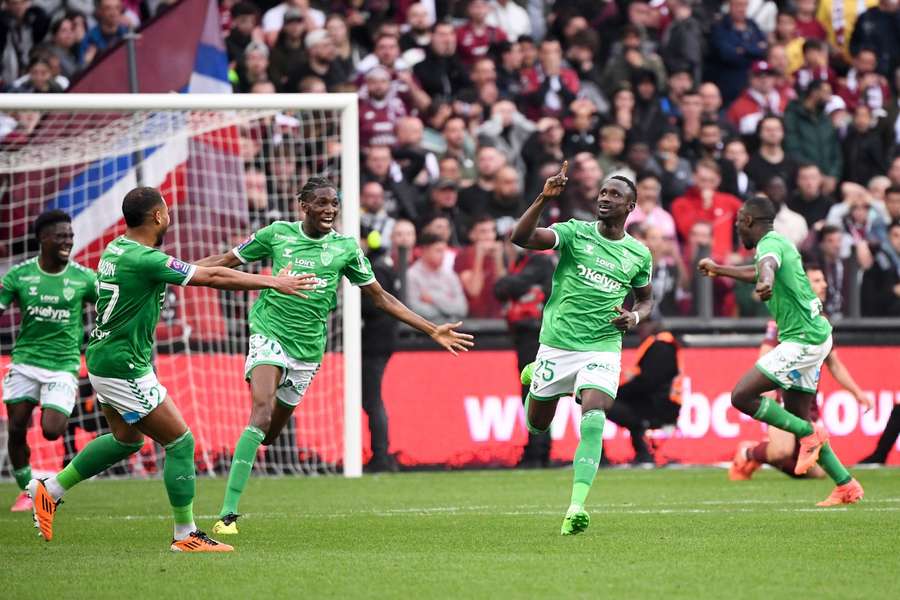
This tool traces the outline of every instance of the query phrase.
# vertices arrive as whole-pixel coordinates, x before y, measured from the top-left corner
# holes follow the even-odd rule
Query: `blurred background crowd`
[[[479,318],[536,319],[548,290],[553,257],[520,254],[507,240],[513,223],[565,159],[569,159],[569,186],[545,214],[546,223],[570,219],[593,220],[600,181],[615,172],[634,178],[639,195],[627,231],[645,242],[654,256],[654,294],[662,316],[698,315],[695,263],[702,255],[736,265],[752,260],[735,235],[735,216],[743,200],[762,191],[779,207],[775,227],[823,269],[829,284],[826,310],[832,317],[900,315],[900,102],[900,13],[897,0],[730,0],[658,0],[632,2],[604,0],[336,0],[220,1],[220,16],[234,93],[359,93],[362,222],[386,269],[402,270],[401,294],[414,309],[434,319]],[[4,0],[0,28],[2,84],[7,92],[62,92],[127,33],[175,4],[164,0]],[[292,189],[308,170],[291,144],[273,143],[271,126],[266,132],[243,132],[247,197],[255,226],[277,218],[297,218]],[[748,286],[715,280],[711,313],[717,316],[763,316],[765,311]],[[29,126],[21,120],[4,119],[0,132],[6,138]],[[263,146],[272,150],[266,161],[255,159]]]

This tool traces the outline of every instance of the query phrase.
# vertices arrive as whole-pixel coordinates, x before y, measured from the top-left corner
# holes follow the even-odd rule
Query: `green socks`
[[[226,491],[220,516],[225,517],[228,513],[238,514],[238,505],[240,497],[248,482],[258,450],[265,436],[259,428],[252,426],[248,426],[243,431],[236,445],[229,474]]]
[[[190,530],[194,530],[192,506],[196,488],[194,453],[194,439],[189,429],[181,436],[164,447],[166,452],[163,477],[176,525],[176,538],[179,526]]]
[[[834,482],[838,485],[843,485],[849,482],[852,478],[849,472],[842,464],[833,451],[829,443],[826,442],[821,448],[819,457],[817,462]]]
[[[16,482],[20,489],[24,491],[28,483],[32,478],[32,473],[30,465],[26,465],[26,466],[19,469],[14,470],[13,473]]]
[[[105,434],[97,437],[85,446],[64,469],[53,478],[63,490],[67,490],[83,480],[98,474],[120,461],[139,451],[143,446],[143,440],[138,443],[123,443],[114,438],[112,434]]]
[[[791,433],[798,437],[804,437],[814,432],[813,426],[810,422],[792,414],[775,401],[767,397],[760,397],[761,403],[759,408],[753,416],[754,419]]]
[[[588,411],[582,415],[580,427],[581,438],[575,453],[573,463],[574,477],[571,504],[580,506],[584,505],[598,468],[602,451],[602,436],[606,418],[603,410],[595,409]]]

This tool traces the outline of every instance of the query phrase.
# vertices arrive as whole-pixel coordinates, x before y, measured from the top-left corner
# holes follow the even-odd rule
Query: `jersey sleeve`
[[[92,303],[96,303],[98,299],[97,276],[95,272],[91,270],[85,270],[84,273],[85,279],[87,283],[87,287],[83,298],[83,302]]]
[[[272,255],[272,241],[274,236],[273,229],[273,225],[269,225],[252,234],[239,245],[232,250],[233,254],[243,263],[247,263],[257,261]]]
[[[368,285],[376,281],[373,270],[369,261],[356,243],[354,243],[355,249],[351,251],[353,255],[347,262],[342,271],[342,273],[353,285],[360,286]]]
[[[552,224],[549,228],[556,236],[556,241],[553,247],[554,250],[560,251],[567,247],[571,242],[574,239],[577,225],[575,220],[574,219],[564,222],[559,222]]]
[[[17,294],[18,279],[15,271],[10,269],[0,281],[0,311],[3,311],[11,305]]]
[[[640,268],[632,279],[631,284],[631,288],[640,288],[645,287],[650,284],[651,280],[653,267],[652,264],[652,255],[648,251],[643,257]]]
[[[771,238],[765,238],[760,241],[757,247],[755,262],[757,268],[763,259],[770,257],[774,259],[778,268],[781,266],[783,258],[783,246],[778,240]]]
[[[154,282],[161,282],[183,286],[187,285],[190,280],[196,272],[196,266],[185,262],[157,250],[153,250],[146,255],[141,262],[141,273]]]

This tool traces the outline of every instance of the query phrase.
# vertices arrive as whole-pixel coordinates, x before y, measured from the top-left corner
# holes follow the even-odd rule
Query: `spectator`
[[[401,250],[405,252],[407,263],[411,262],[416,244],[416,230],[415,226],[411,221],[404,219],[398,219],[395,224],[390,237],[391,254],[391,261],[398,269],[400,266],[400,258]]]
[[[477,178],[474,184],[462,190],[459,199],[460,209],[467,214],[471,215],[480,214],[481,208],[485,206],[494,188],[496,176],[501,168],[507,163],[503,155],[497,148],[489,146],[480,146],[476,154],[477,168]]]
[[[778,13],[776,27],[772,41],[769,46],[769,52],[775,47],[781,47],[784,52],[785,68],[782,74],[790,76],[803,66],[803,45],[806,39],[797,31],[796,13],[790,10],[786,10]]]
[[[819,169],[814,163],[802,163],[797,167],[796,184],[796,190],[787,202],[787,207],[804,217],[809,228],[813,230],[819,231],[825,223],[834,200],[823,192],[823,179]]]
[[[342,62],[338,60],[336,48],[329,34],[324,29],[317,29],[307,33],[304,40],[304,44],[306,51],[306,60],[294,65],[288,74],[287,87],[292,90],[297,89],[297,82],[310,75],[316,76],[323,80],[329,90],[333,90],[337,86],[347,81],[350,76]]]
[[[893,73],[900,55],[900,20],[897,13],[898,4],[897,0],[880,0],[878,6],[870,8],[861,14],[854,27],[849,46],[851,54],[855,55],[863,48],[871,48],[877,59],[877,72],[883,76],[888,76]]]
[[[753,195],[756,189],[755,185],[746,172],[746,169],[749,162],[749,155],[747,151],[746,146],[741,139],[735,138],[727,142],[724,149],[723,156],[735,168],[737,196],[742,199],[746,199]]]
[[[900,254],[900,220],[894,220],[888,228],[888,243],[875,253],[872,266],[863,275],[861,294],[862,304],[862,314],[866,316],[900,316]]]
[[[81,61],[81,48],[76,36],[74,19],[66,16],[53,22],[50,29],[51,41],[45,48],[59,61],[60,74],[68,79],[72,79],[80,69]]]
[[[662,315],[676,315],[678,311],[678,305],[682,268],[677,249],[677,242],[674,237],[670,238],[664,236],[661,230],[653,225],[645,224],[643,228],[644,243],[651,252],[653,268],[651,283],[654,302],[653,313],[658,317]]]
[[[305,30],[310,31],[322,28],[325,24],[325,14],[310,6],[309,0],[287,0],[267,10],[263,16],[262,25],[266,44],[270,46],[274,45],[280,32],[284,25],[285,16],[289,10],[293,9],[301,14],[306,22]]]
[[[271,81],[269,73],[269,49],[265,44],[257,42],[252,42],[245,48],[243,56],[237,66],[237,81],[234,86],[237,93],[249,93],[254,84],[258,82],[266,82]]]
[[[714,161],[718,164],[721,175],[721,190],[733,195],[737,194],[737,173],[731,162],[723,157],[724,143],[722,129],[719,123],[713,120],[704,120],[701,124],[698,138],[690,144],[683,147],[682,154],[696,166],[697,161],[704,159],[709,159]]]
[[[304,39],[306,20],[298,10],[292,8],[285,13],[283,26],[271,51],[270,59],[273,82],[277,85],[280,91],[287,92],[293,92],[298,90],[290,88],[290,77],[292,68],[296,65],[302,64],[306,61],[307,55]],[[312,73],[306,73],[307,77]],[[258,13],[253,16],[258,17]]]
[[[788,195],[786,183],[781,177],[775,176],[767,182],[763,189],[763,191],[773,204],[776,210],[776,215],[773,225],[775,231],[789,240],[796,246],[801,247],[807,238],[809,231],[805,218],[788,207],[786,202]]]
[[[817,165],[824,176],[824,191],[829,194],[834,190],[841,175],[842,162],[840,148],[834,127],[825,112],[825,107],[831,96],[831,86],[827,81],[814,80],[807,88],[802,100],[794,100],[787,107],[784,118],[785,132],[784,151],[795,160],[811,162]]]
[[[523,81],[522,104],[526,115],[535,120],[543,116],[559,117],[565,115],[568,106],[574,101],[579,90],[579,80],[574,70],[563,66],[561,44],[555,40],[546,39],[540,44],[539,61],[534,67],[523,69],[522,76]]]
[[[617,124],[603,126],[600,132],[600,152],[597,158],[600,167],[603,173],[613,173],[625,167],[625,164],[622,159],[625,148],[626,136],[626,130],[621,126]],[[632,94],[629,90],[628,95]]]
[[[497,53],[499,57],[497,68],[497,78],[496,83],[501,93],[507,97],[514,98],[520,96],[522,89],[522,82],[521,73],[523,66],[523,57],[521,46],[518,42],[505,41],[498,44],[497,49]]]
[[[366,153],[362,182],[376,181],[382,185],[385,198],[385,209],[391,217],[407,219],[414,222],[420,217],[420,206],[414,190],[402,180],[398,167],[396,175],[392,173],[392,155],[390,147],[382,145],[370,146]]]
[[[459,163],[464,180],[473,180],[477,173],[475,162],[475,146],[471,139],[466,133],[465,122],[461,117],[451,117],[445,122],[442,133],[447,146],[442,156],[456,158]]]
[[[675,240],[677,234],[673,218],[660,204],[661,182],[657,176],[651,173],[638,174],[636,188],[637,192],[635,209],[629,215],[626,221],[626,228],[634,223],[655,228],[663,238]]]
[[[242,57],[245,49],[254,39],[254,34],[258,31],[258,25],[260,14],[259,8],[250,1],[240,1],[233,5],[230,12],[231,18],[231,26],[230,31],[225,40],[226,51],[229,63],[234,64]],[[254,41],[263,42],[261,31]]]
[[[855,108],[852,124],[842,145],[844,170],[843,174],[844,180],[859,183],[864,185],[877,175],[886,172],[887,168],[886,162],[888,153],[885,147],[882,135],[876,130],[871,109],[863,103]]]
[[[480,126],[476,132],[480,143],[486,145],[493,146],[503,153],[508,164],[514,165],[524,172],[525,163],[522,157],[522,150],[526,142],[535,130],[535,125],[519,112],[513,102],[508,100],[503,100],[493,105],[491,109],[491,118]]]
[[[848,274],[849,268],[849,259],[842,258],[841,253],[843,234],[839,227],[832,225],[824,225],[819,232],[818,251],[818,262],[822,265],[828,286],[824,308],[825,312],[833,319],[840,319],[846,307],[846,300],[853,284]]]
[[[692,169],[689,161],[679,156],[680,146],[680,141],[677,130],[669,128],[663,130],[656,144],[656,151],[650,161],[650,170],[658,177],[662,187],[662,206],[669,206],[676,197],[683,195],[692,182]]]
[[[596,32],[589,30],[583,30],[573,37],[566,53],[566,59],[575,72],[580,82],[579,97],[590,103],[603,112],[607,112],[609,107],[608,103],[602,89],[602,73],[600,65],[595,62],[595,58],[599,45],[599,40]]]
[[[740,200],[731,194],[718,191],[721,180],[721,171],[717,163],[708,159],[699,161],[694,171],[694,187],[690,188],[686,194],[673,202],[671,211],[678,232],[682,239],[687,239],[694,224],[698,221],[707,221],[713,225],[712,256],[721,258],[729,256],[735,247],[734,232],[736,215],[742,205]]]
[[[466,238],[465,218],[458,205],[458,186],[456,182],[448,179],[440,179],[430,188],[429,195],[430,203],[423,211],[417,227],[424,232],[425,226],[438,218],[444,218],[451,224],[447,237],[442,238],[452,246],[459,247]]]
[[[439,176],[439,165],[435,155],[423,147],[424,128],[421,120],[416,117],[406,117],[398,120],[396,126],[396,146],[393,153],[395,161],[399,166],[405,181],[423,189]]]
[[[799,35],[806,39],[811,39],[824,42],[827,38],[827,33],[819,21],[816,16],[817,0],[794,0],[794,5],[796,12],[796,26]]]
[[[488,25],[496,27],[503,31],[507,39],[512,40],[516,40],[521,36],[530,36],[532,33],[532,26],[527,11],[512,0],[491,0],[489,11],[485,20]]]
[[[469,85],[469,79],[465,69],[459,59],[456,52],[457,48],[456,36],[452,25],[448,23],[437,23],[433,28],[430,45],[426,53],[426,58],[412,69],[423,90],[434,100],[438,98],[448,99]]]
[[[767,46],[765,36],[755,22],[747,17],[748,0],[729,0],[729,13],[724,15],[719,22],[712,27],[710,35],[711,61],[710,68],[712,79],[719,88],[726,104],[734,100],[747,85],[748,73],[753,61],[764,60]]]
[[[432,320],[455,321],[467,316],[468,304],[458,276],[455,272],[442,269],[444,258],[448,250],[446,242],[430,234],[424,234],[419,241],[422,252],[420,257],[407,271],[407,302],[410,308],[424,317]]]
[[[256,230],[265,226],[275,219],[277,211],[273,211],[269,204],[266,174],[256,167],[249,166],[244,169],[244,183],[248,204],[248,209],[250,217],[250,228]]]
[[[95,15],[97,24],[88,31],[82,43],[82,54],[85,65],[89,65],[93,62],[97,55],[107,50],[118,43],[129,30],[122,22],[123,9],[122,0],[97,0]]]
[[[745,170],[756,188],[760,189],[774,177],[781,177],[789,186],[792,190],[797,166],[796,162],[785,154],[782,146],[784,139],[784,126],[782,118],[772,115],[762,117],[757,126],[756,131],[758,142],[758,150],[751,156]]]
[[[50,27],[50,20],[44,9],[31,5],[31,0],[5,0],[0,18],[0,51],[3,57],[1,74],[3,83],[9,85],[19,77],[29,63],[29,58],[31,50],[43,41]]]
[[[873,199],[873,201],[879,204],[884,204],[886,197],[886,193],[888,189],[892,185],[890,179],[886,176],[882,174],[878,174],[869,179],[867,189]],[[887,211],[885,211],[885,216],[888,223],[893,219],[887,218]]]
[[[438,163],[439,167],[439,179],[448,179],[460,185],[463,180],[462,177],[462,172],[459,161],[454,156],[446,156],[439,159]]]
[[[465,96],[479,98],[484,88],[492,84],[496,86],[496,67],[493,59],[487,57],[477,58],[471,69],[470,74],[471,86],[465,90]]]
[[[561,163],[564,158],[564,153],[562,147],[565,132],[560,122],[556,118],[546,117],[537,121],[537,130],[531,135],[522,148],[522,155],[526,168],[526,188],[531,189],[536,188],[542,180],[537,173],[540,166],[550,162],[556,162]]]
[[[855,249],[856,258],[861,268],[867,269],[871,262],[870,245],[885,245],[887,241],[886,226],[882,210],[874,205],[866,189],[854,183],[846,182],[842,185],[843,201],[830,209],[827,221],[832,224],[839,225],[845,234],[842,244],[842,256],[847,257]]]
[[[567,157],[581,152],[595,152],[598,146],[599,132],[599,120],[597,116],[597,108],[593,102],[587,99],[578,99],[569,106],[572,113],[569,126],[566,130],[563,141],[563,152]]]
[[[52,67],[46,59],[42,58],[34,58],[28,66],[27,76],[21,83],[17,83],[10,92],[17,93],[62,93],[64,90],[53,79]]]
[[[457,256],[454,268],[462,284],[468,304],[468,316],[474,318],[499,318],[502,314],[502,305],[493,293],[495,282],[506,274],[506,264],[503,243],[497,239],[497,232],[494,220],[485,214],[474,221],[469,231],[470,245],[463,248]]]
[[[727,117],[736,130],[742,135],[750,135],[756,132],[758,124],[763,117],[769,114],[782,115],[787,105],[787,98],[781,95],[775,88],[775,78],[776,74],[772,67],[765,61],[756,61],[751,68],[750,85],[731,105],[727,113]]]
[[[837,77],[829,65],[828,44],[814,39],[807,39],[803,46],[803,66],[795,74],[796,87],[800,95],[804,93],[812,81],[820,80],[827,81],[834,87],[837,82]]]
[[[507,165],[500,168],[495,177],[494,187],[485,205],[475,207],[473,211],[468,213],[470,217],[470,222],[474,221],[479,215],[486,215],[495,220],[498,234],[501,238],[505,237],[511,230],[515,222],[527,207],[523,201],[522,188],[518,172],[514,167]],[[472,209],[473,207],[463,207],[463,210]]]
[[[683,96],[693,89],[694,81],[690,71],[683,68],[677,68],[670,71],[668,76],[667,91],[661,98],[662,109],[670,124],[673,119],[681,118],[680,107]]]
[[[629,24],[623,31],[621,44],[613,50],[602,76],[604,83],[604,92],[610,95],[624,82],[631,82],[638,73],[646,71],[652,73],[658,90],[666,85],[665,67],[661,58],[654,53],[650,52],[643,46],[641,33],[638,27]]]
[[[680,68],[688,69],[692,76],[693,81],[697,82],[701,80],[703,55],[705,50],[705,40],[700,21],[693,16],[691,0],[670,0],[668,4],[672,19],[671,23],[666,29],[662,39],[661,54],[669,71]]]
[[[421,3],[414,3],[407,9],[405,32],[399,37],[399,44],[402,51],[407,51],[411,49],[420,49],[424,51],[431,46],[432,28],[431,16],[430,16],[427,8]]]
[[[655,144],[661,132],[668,125],[668,118],[663,109],[659,95],[655,77],[651,72],[644,70],[636,73],[632,82],[635,90],[635,101],[634,120],[628,135],[633,139],[640,139],[647,142],[651,146]]]
[[[836,88],[836,92],[846,103],[848,110],[853,111],[858,104],[865,104],[872,109],[881,111],[887,104],[890,92],[886,79],[876,71],[877,65],[877,57],[874,50],[864,47],[853,55],[852,67]]]
[[[723,101],[721,92],[718,86],[712,82],[705,82],[699,86],[698,90],[701,107],[701,117],[707,120],[714,120],[718,122],[726,119],[725,111],[723,107]]]
[[[360,53],[359,46],[350,41],[349,29],[346,21],[340,14],[332,13],[327,17],[325,27],[334,44],[336,52],[336,56],[335,61],[340,71],[349,74],[355,72],[355,67],[360,59]]]
[[[573,157],[569,176],[571,180],[559,199],[559,221],[574,219],[585,221],[595,221],[597,216],[597,202],[604,174],[597,161],[591,153],[583,153]]]
[[[771,0],[749,0],[747,10],[748,17],[754,21],[759,27],[762,32],[768,35],[772,34],[775,29],[778,10],[776,3]]]
[[[360,226],[371,231],[377,231],[381,237],[381,245],[390,250],[393,229],[397,221],[389,215],[385,209],[384,202],[384,191],[380,183],[376,181],[371,181],[362,185],[360,196]]]
[[[885,204],[888,222],[891,223],[900,219],[900,186],[892,185],[885,191]]]
[[[389,94],[391,85],[390,73],[384,67],[378,66],[369,71],[365,79],[365,94],[360,94],[359,107],[359,127],[360,145],[364,147],[371,145],[393,146],[396,142],[395,127],[397,120],[406,116],[406,110],[402,101],[395,96]]]
[[[487,24],[487,19],[489,8],[486,0],[470,0],[467,9],[468,19],[465,24],[458,28],[456,34],[460,58],[465,66],[472,66],[477,59],[487,55],[492,45],[508,39],[503,31],[492,25]]]

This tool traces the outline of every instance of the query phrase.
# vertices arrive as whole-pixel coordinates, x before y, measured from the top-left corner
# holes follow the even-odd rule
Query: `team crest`
[[[66,301],[70,301],[74,298],[75,292],[75,290],[70,287],[66,287],[63,291],[63,297],[64,297]]]
[[[323,250],[320,254],[320,260],[323,266],[327,266],[330,265],[333,259],[333,255],[329,252],[327,250]]]
[[[586,243],[584,246],[584,251],[587,253],[593,253],[594,249],[594,245],[590,243]]]
[[[623,254],[623,255],[620,261],[620,266],[623,272],[627,273],[631,271],[635,264],[632,258],[629,254]]]

